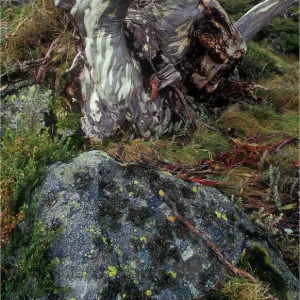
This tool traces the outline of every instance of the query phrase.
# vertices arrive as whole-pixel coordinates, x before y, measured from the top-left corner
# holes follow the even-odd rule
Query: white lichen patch
[[[183,253],[182,252],[182,257],[183,261],[187,261],[189,259],[194,255],[194,251],[193,250],[189,245]]]

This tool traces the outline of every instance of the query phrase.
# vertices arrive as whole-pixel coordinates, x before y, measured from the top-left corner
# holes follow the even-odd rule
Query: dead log
[[[258,26],[254,27],[250,32],[243,30],[245,21],[241,19],[235,27],[222,7],[214,0],[131,0],[56,0],[56,5],[70,11],[78,26],[82,38],[84,63],[80,76],[82,98],[80,102],[82,112],[81,127],[86,138],[102,141],[110,136],[119,128],[129,128],[143,137],[148,137],[153,133],[162,133],[170,122],[172,110],[187,94],[189,85],[194,85],[200,90],[211,92],[216,88],[219,82],[240,60],[246,51],[246,44],[242,35],[251,36]],[[282,0],[290,4],[291,0]],[[260,11],[254,10],[256,16]]]

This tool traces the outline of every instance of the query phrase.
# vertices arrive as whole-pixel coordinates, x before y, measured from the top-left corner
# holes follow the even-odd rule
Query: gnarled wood
[[[207,90],[212,90],[216,87],[218,80],[230,66],[235,61],[245,52],[245,44],[238,31],[234,28],[225,12],[215,0],[189,0],[181,1],[169,0],[165,1],[153,0],[117,0],[103,1],[91,0],[74,2],[74,0],[57,0],[57,5],[66,9],[70,9],[79,27],[81,35],[85,43],[84,50],[86,62],[80,76],[83,100],[81,104],[83,117],[81,124],[85,136],[102,140],[110,136],[118,127],[122,127],[127,123],[143,136],[148,136],[153,132],[162,132],[170,122],[171,112],[166,102],[166,95],[161,91],[176,83],[184,98],[186,92],[179,73],[184,71],[180,65],[186,58],[187,53],[200,42],[203,47],[202,53],[199,52],[198,62],[192,69],[191,77],[184,80],[191,80],[200,88],[207,87]],[[127,45],[124,34],[124,24],[125,22],[127,39],[133,43]],[[145,69],[143,61],[147,61],[151,71]],[[153,93],[150,88],[159,90]],[[158,78],[154,83],[153,78]]]
[[[165,130],[171,118],[171,107],[177,107],[174,111],[178,114],[178,108],[186,105],[178,105],[179,101],[185,104],[186,87],[192,83],[200,90],[213,91],[223,76],[237,64],[246,51],[246,45],[244,39],[248,40],[267,22],[285,10],[295,0],[267,0],[254,8],[234,25],[217,1],[212,0],[86,0],[56,0],[57,5],[70,11],[78,25],[84,44],[84,66],[80,76],[82,99],[81,103],[82,113],[81,125],[84,135],[88,138],[101,140],[110,137],[117,128],[131,127],[139,134],[147,138],[152,133],[159,133]]]

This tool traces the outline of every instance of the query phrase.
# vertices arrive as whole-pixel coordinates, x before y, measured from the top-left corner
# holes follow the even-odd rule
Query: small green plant
[[[46,254],[52,239],[61,232],[61,230],[51,231],[46,231],[44,227],[41,223],[31,222],[30,227],[30,236],[27,237],[28,240],[24,244],[24,237],[21,239],[14,239],[14,243],[18,243],[19,247],[17,257],[15,250],[15,245],[10,244],[5,248],[4,253],[1,259],[2,273],[2,295],[3,299],[21,299],[28,298],[35,299],[46,295],[47,294],[55,294],[59,293],[61,289],[59,289],[53,285],[53,281],[51,273],[52,268],[60,261],[57,259],[50,261]]]
[[[269,188],[267,196],[265,200],[266,202],[270,202],[270,201],[274,202],[278,211],[281,212],[282,210],[282,205],[279,194],[279,181],[281,174],[278,167],[275,167],[271,164],[269,167],[269,171],[267,176],[268,178],[268,182]]]
[[[69,140],[59,140],[57,137],[51,138],[47,130],[42,134],[27,132],[10,132],[6,133],[1,144],[2,148],[0,161],[1,165],[1,177],[0,184],[2,193],[1,206],[2,211],[1,226],[2,229],[1,234],[2,247],[8,242],[9,233],[17,223],[13,221],[21,211],[20,210],[30,199],[30,194],[41,180],[43,172],[47,165],[56,161],[69,159],[72,153],[69,148]]]

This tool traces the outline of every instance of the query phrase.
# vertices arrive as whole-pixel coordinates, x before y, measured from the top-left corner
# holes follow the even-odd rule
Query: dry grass
[[[287,111],[283,114],[276,114],[272,106],[254,106],[244,109],[241,105],[238,104],[230,106],[221,116],[217,121],[218,126],[225,130],[232,128],[239,137],[246,138],[259,134],[264,134],[275,133],[283,135],[288,134],[295,137],[298,137],[299,117],[298,112],[294,111]]]
[[[12,8],[6,7],[2,8],[1,25],[3,25],[1,32],[1,40],[2,38],[0,64],[2,71],[9,70],[26,60],[32,60],[44,57],[51,42],[60,35],[62,34],[60,51],[55,55],[67,57],[71,57],[74,53],[74,46],[70,48],[70,33],[67,32],[67,21],[64,12],[55,6],[53,0],[37,0],[20,8]]]
[[[299,74],[294,77],[289,74],[281,77],[278,76],[273,78],[262,80],[258,83],[271,90],[266,93],[267,101],[272,104],[276,107],[282,107],[290,110],[299,111]],[[296,68],[299,69],[299,65],[297,65]]]
[[[139,161],[142,155],[144,160],[150,163],[156,163],[159,159],[172,164],[188,165],[192,166],[198,163],[201,158],[211,158],[229,149],[230,145],[228,139],[216,132],[208,130],[206,127],[199,125],[196,131],[178,135],[173,137],[165,137],[157,140],[147,141],[140,139],[136,139],[130,142],[126,141],[126,138],[123,138],[119,145],[113,141],[105,145],[91,145],[95,149],[101,149],[106,151],[111,155],[115,157],[120,158],[124,161],[129,162]],[[121,154],[118,149],[121,145],[122,149]]]
[[[250,282],[246,279],[237,277],[233,278],[232,278],[226,282],[221,290],[222,294],[228,298],[228,299],[235,300],[266,300],[270,298],[266,296],[265,295],[268,290],[268,286],[265,285],[261,283],[254,283]]]

